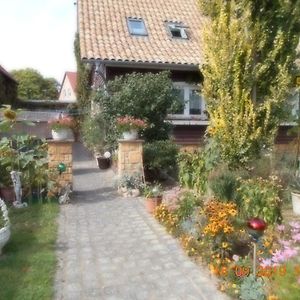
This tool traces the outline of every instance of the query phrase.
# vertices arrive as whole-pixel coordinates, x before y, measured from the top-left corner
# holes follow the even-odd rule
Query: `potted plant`
[[[131,175],[127,174],[125,174],[120,178],[119,183],[119,191],[124,197],[131,196],[136,197],[140,195],[140,189],[142,186],[143,185],[142,180],[139,174],[135,174]]]
[[[291,181],[290,185],[291,191],[292,204],[293,208],[293,212],[298,215],[300,215],[300,177],[298,176],[294,176]]]
[[[105,170],[103,169],[108,169],[111,165],[111,153],[108,151],[107,151],[102,155],[97,153],[95,156],[97,161],[97,164],[99,168],[100,169]]]
[[[5,203],[0,197],[0,256],[2,252],[2,249],[4,246],[8,241],[10,237],[10,226],[9,221],[7,208]]]
[[[55,140],[60,140],[73,139],[73,134],[72,129],[74,126],[74,121],[72,117],[63,115],[64,114],[59,114],[59,117],[54,119],[49,120],[48,123],[51,129],[52,137]]]
[[[123,116],[125,117],[121,117],[117,118],[117,127],[119,132],[123,134],[123,139],[126,140],[134,140],[138,138],[138,131],[142,129],[146,128],[146,122],[140,119],[135,118],[131,116]]]
[[[154,213],[155,208],[161,204],[162,202],[162,197],[163,193],[162,186],[159,184],[155,184],[151,186],[149,185],[147,185],[144,187],[143,194],[145,196],[146,204],[146,208],[149,213]]]

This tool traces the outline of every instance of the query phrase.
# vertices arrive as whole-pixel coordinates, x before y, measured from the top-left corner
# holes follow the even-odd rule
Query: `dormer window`
[[[172,38],[187,39],[188,37],[186,31],[186,27],[184,26],[180,23],[168,23],[168,28],[172,37]]]
[[[132,18],[127,18],[127,22],[130,34],[133,35],[137,35],[146,36],[148,35],[144,21],[142,19]]]

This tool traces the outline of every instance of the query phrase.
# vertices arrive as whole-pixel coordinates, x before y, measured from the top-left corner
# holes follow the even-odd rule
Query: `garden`
[[[1,112],[3,117],[0,126],[1,137],[0,142],[0,230],[0,280],[1,284],[0,299],[53,299],[53,281],[56,269],[56,263],[55,246],[57,234],[57,224],[56,219],[59,211],[57,197],[53,192],[57,187],[57,181],[58,171],[50,169],[48,165],[47,142],[34,136],[23,134],[12,134],[12,130],[16,124],[19,111],[15,111],[8,107],[4,107]],[[28,122],[24,122],[28,125],[35,125]]]
[[[171,125],[166,122],[166,116],[180,110],[180,102],[174,89],[168,72],[124,75],[108,82],[105,91],[99,91],[92,95],[93,103],[100,108],[98,113],[83,121],[83,136],[86,145],[98,152],[110,151],[115,161],[118,138],[134,139],[139,137],[145,140],[143,156],[145,174],[126,174],[119,179],[118,186],[128,196],[144,195],[147,210],[164,226],[168,232],[178,239],[187,254],[198,263],[207,267],[213,275],[219,277],[219,288],[234,299],[253,300],[299,299],[300,281],[300,235],[299,204],[294,195],[300,192],[299,161],[299,117],[291,114],[292,109],[287,100],[292,95],[297,95],[300,89],[295,87],[295,63],[299,29],[295,8],[274,4],[280,16],[269,14],[265,19],[266,9],[263,3],[257,4],[247,1],[241,5],[231,0],[227,6],[221,1],[199,1],[204,13],[211,18],[211,23],[203,28],[204,52],[206,63],[201,70],[205,79],[198,89],[205,97],[207,111],[210,117],[203,145],[194,151],[184,152],[169,138]],[[290,131],[295,140],[284,152],[274,144],[280,123],[289,121],[295,127]],[[289,35],[282,34],[282,26],[287,26],[288,21]],[[135,131],[131,137],[126,137],[123,131]],[[104,128],[99,136],[99,130],[93,128]]]

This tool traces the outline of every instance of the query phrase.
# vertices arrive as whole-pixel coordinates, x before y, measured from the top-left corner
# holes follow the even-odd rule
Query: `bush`
[[[113,80],[109,81],[105,91],[101,90],[96,93],[93,98],[93,102],[99,104],[104,118],[109,127],[108,135],[112,134],[112,138],[115,138],[114,133],[114,127],[117,118],[121,116],[130,116],[141,119],[150,125],[143,132],[143,136],[147,142],[158,140],[164,140],[168,139],[168,135],[171,128],[170,124],[165,122],[168,113],[176,112],[181,105],[177,92],[174,88],[169,72],[161,72],[157,74],[148,73],[146,74],[134,73],[123,76],[117,77]]]
[[[82,124],[82,128],[81,129],[83,141],[85,145],[89,150],[100,153],[104,151],[104,149],[106,146],[106,131],[107,131],[105,122],[101,114],[95,114],[97,115],[90,116],[90,115],[85,118]]]
[[[179,181],[182,186],[188,188],[193,189],[200,193],[205,193],[207,187],[207,183],[208,171],[206,165],[204,152],[200,151],[195,151],[194,153],[184,152],[180,153],[178,157],[179,171]]]
[[[194,194],[196,193],[190,192],[187,192],[183,193],[179,200],[178,205],[176,212],[180,220],[185,220],[192,216],[192,215],[194,211],[197,206],[200,206],[201,202],[199,198],[200,197]]]
[[[144,145],[143,156],[144,166],[146,171],[151,171],[157,175],[162,171],[169,172],[169,173],[176,170],[176,166],[178,151],[178,146],[172,142],[168,140],[164,141],[156,141],[151,143],[147,143]]]
[[[225,170],[212,175],[209,179],[209,186],[211,189],[215,197],[221,200],[226,201],[231,201],[235,200],[236,196],[236,190],[238,186],[238,182],[235,176],[231,171]]]
[[[239,188],[238,189],[238,195],[241,205],[240,207],[241,213],[245,218],[258,217],[262,218],[269,224],[280,223],[282,219],[281,212],[281,201],[279,195],[281,187],[278,183],[278,178],[274,176],[268,179],[258,178],[251,178],[246,180],[242,180]]]

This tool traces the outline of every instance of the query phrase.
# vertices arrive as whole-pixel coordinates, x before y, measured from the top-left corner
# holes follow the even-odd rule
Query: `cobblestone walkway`
[[[197,300],[208,299],[212,300],[227,299],[217,291],[213,279],[185,256],[176,240],[167,234],[164,230],[145,210],[141,199],[122,198],[117,195],[113,189],[113,174],[111,170],[104,172],[99,171],[94,160],[77,144],[74,150],[74,190],[72,203],[61,207],[61,211],[59,219],[58,258],[58,269],[55,282],[55,299],[85,300],[92,299],[115,300],[119,299],[138,300],[150,300],[193,299]]]

